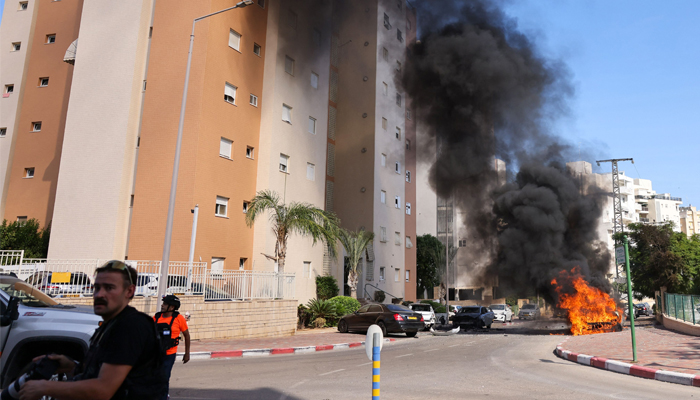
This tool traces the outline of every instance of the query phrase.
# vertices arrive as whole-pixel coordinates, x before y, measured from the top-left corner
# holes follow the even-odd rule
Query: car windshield
[[[505,305],[490,305],[490,308],[493,310],[505,310]]]
[[[522,307],[525,311],[526,309],[529,310],[536,309],[536,305],[532,304],[527,304]]]
[[[411,311],[408,307],[401,305],[387,304],[386,307],[389,311],[396,312],[402,312]]]
[[[21,304],[31,307],[47,307],[59,304],[42,292],[23,281],[16,278],[6,276],[2,276],[0,279],[0,289],[10,296],[19,298]]]
[[[480,307],[462,307],[459,312],[462,313],[480,313]]]
[[[427,312],[431,311],[431,307],[430,305],[420,304],[414,304],[410,307],[415,311],[422,311]]]

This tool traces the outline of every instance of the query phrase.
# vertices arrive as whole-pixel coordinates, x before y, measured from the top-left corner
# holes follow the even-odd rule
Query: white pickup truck
[[[0,275],[0,387],[5,388],[19,376],[21,371],[35,356],[51,353],[63,354],[78,360],[82,360],[89,346],[89,340],[102,319],[93,313],[93,307],[61,305],[53,299],[24,281],[8,275]]]

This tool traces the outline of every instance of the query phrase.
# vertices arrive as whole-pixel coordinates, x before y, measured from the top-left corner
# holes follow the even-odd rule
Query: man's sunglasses
[[[114,270],[123,271],[125,272],[129,279],[130,284],[134,285],[130,271],[129,266],[123,262],[118,260],[111,260],[99,267],[98,270],[110,269]]]

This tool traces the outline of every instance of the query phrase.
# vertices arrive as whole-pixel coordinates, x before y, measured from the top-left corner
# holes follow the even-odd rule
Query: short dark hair
[[[133,284],[135,285],[137,281],[138,275],[137,271],[123,262],[118,260],[111,260],[96,269],[95,275],[96,275],[102,272],[116,272],[121,274],[124,279],[124,287],[127,288]]]

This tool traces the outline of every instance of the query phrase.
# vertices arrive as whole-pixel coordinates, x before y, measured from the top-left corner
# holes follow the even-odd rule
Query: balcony
[[[649,208],[645,206],[642,206],[641,208],[641,212],[649,212]]]
[[[649,223],[649,219],[647,218],[641,218],[640,216],[639,220],[640,222],[645,223]]]

